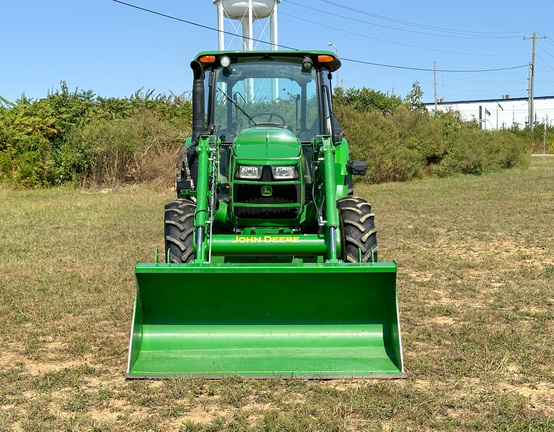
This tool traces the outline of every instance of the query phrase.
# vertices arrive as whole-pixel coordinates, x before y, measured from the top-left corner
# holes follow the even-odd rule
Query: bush
[[[543,154],[541,153],[554,154],[554,126],[546,125],[546,132],[545,129],[545,123],[536,125],[532,132],[529,127],[522,129],[515,127],[509,130],[518,137],[528,142],[532,153]]]
[[[180,129],[169,123],[163,121],[147,110],[142,110],[132,117],[120,120],[95,120],[71,134],[62,147],[57,165],[60,169],[60,176],[65,179],[96,184],[109,184],[132,183],[170,178],[174,180],[174,164],[178,153],[188,133],[186,129]]]
[[[58,135],[59,121],[51,107],[46,103],[33,104],[23,96],[17,103],[8,105],[5,100],[0,110],[0,180],[24,186],[30,186],[47,184],[49,179],[47,164],[48,151],[50,143],[49,139],[53,139]]]
[[[367,88],[357,89],[351,88],[344,90],[340,87],[335,88],[334,99],[338,105],[347,105],[357,112],[365,112],[377,110],[384,113],[391,112],[396,108],[402,104],[402,99],[397,96],[389,96],[379,91]]]
[[[480,174],[507,168],[528,166],[529,160],[529,153],[527,144],[510,132],[505,130],[499,131],[485,131],[474,128],[466,127],[461,129],[456,140],[449,140],[447,144],[447,150],[443,159],[433,168],[432,173],[442,177],[458,173],[471,174]]]
[[[335,111],[343,126],[345,138],[350,142],[351,158],[365,160],[368,164],[368,174],[361,180],[373,183],[389,181],[403,181],[428,175],[447,176],[460,173],[477,174],[516,166],[525,167],[529,162],[529,148],[527,142],[508,131],[486,131],[479,129],[476,123],[463,123],[457,113],[438,113],[435,118],[427,112],[409,109],[401,104],[390,115],[377,110],[360,112],[345,104],[336,104]]]
[[[152,96],[153,92],[143,93],[139,91],[129,98],[98,98],[90,91],[70,91],[62,81],[61,89],[50,94],[45,98],[35,101],[22,97],[13,104],[0,97],[0,181],[26,187],[59,184],[70,182],[84,183],[88,182],[99,183],[130,182],[152,180],[158,175],[168,179],[168,174],[161,174],[167,170],[172,178],[174,173],[173,166],[176,149],[190,133],[191,103],[185,96],[165,95]],[[151,164],[144,163],[147,157]]]
[[[414,149],[409,147],[403,140],[403,132],[391,116],[385,116],[376,111],[360,113],[344,106],[338,106],[336,112],[344,129],[344,136],[350,144],[351,158],[365,160],[368,164],[368,172],[364,180],[374,183],[390,181],[405,181],[418,176],[425,162],[423,157]]]
[[[408,148],[417,152],[424,161],[424,165],[428,166],[437,162],[445,155],[445,145],[439,123],[434,120],[427,112],[415,111],[410,111],[403,106],[399,106],[392,115],[391,119],[400,131],[399,138],[402,144]]]

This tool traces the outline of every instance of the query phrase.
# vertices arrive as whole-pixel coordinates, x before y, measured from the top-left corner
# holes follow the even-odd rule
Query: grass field
[[[382,381],[333,381],[279,380],[249,381],[238,377],[215,381],[188,379],[157,381],[125,381],[124,376],[135,286],[133,268],[135,261],[152,261],[154,248],[162,247],[163,204],[173,198],[173,192],[142,187],[113,190],[77,190],[65,188],[17,191],[0,189],[0,431],[240,431],[413,431],[434,430],[457,431],[554,431],[554,158],[534,158],[529,169],[486,175],[358,187],[357,192],[373,204],[379,230],[380,260],[397,260],[399,301],[407,380]]]

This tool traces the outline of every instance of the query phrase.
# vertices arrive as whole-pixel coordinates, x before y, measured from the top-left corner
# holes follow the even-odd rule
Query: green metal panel
[[[183,375],[218,377],[237,374],[253,377],[281,376],[340,377],[403,377],[395,282],[397,266],[393,263],[356,264],[337,263],[261,264],[212,264],[136,264],[137,293],[127,376],[131,378]]]
[[[269,159],[274,159],[273,164],[282,165],[293,164],[297,162],[301,154],[301,145],[297,137],[290,131],[284,128],[272,127],[257,127],[241,131],[233,146],[233,150],[238,164],[258,162],[254,164],[267,164]]]
[[[336,192],[336,196],[337,200],[344,197],[348,195],[348,183],[352,181],[352,175],[348,173],[346,166],[349,159],[349,150],[347,141],[344,138],[341,143],[335,146],[335,174]]]
[[[268,234],[264,235],[213,235],[211,239],[211,246],[212,254],[217,255],[265,255],[278,256],[297,255],[324,255],[327,249],[323,236],[319,235],[303,235],[293,234],[273,235]]]

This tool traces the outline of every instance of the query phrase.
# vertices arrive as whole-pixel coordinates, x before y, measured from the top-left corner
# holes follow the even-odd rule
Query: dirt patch
[[[444,253],[451,257],[458,257],[466,259],[476,263],[481,263],[486,260],[501,261],[512,261],[544,268],[547,266],[552,266],[554,262],[551,253],[544,247],[525,244],[525,240],[521,239],[516,239],[509,241],[498,239],[476,243],[465,243],[458,241],[454,244],[447,238],[438,239],[438,248],[443,250],[448,249]]]
[[[551,414],[554,413],[554,383],[541,382],[533,385],[511,385],[505,382],[500,384],[500,388],[506,392],[512,393],[526,398],[531,408],[540,410]]]
[[[431,324],[440,325],[452,325],[456,323],[457,322],[453,319],[454,318],[441,316],[439,317],[430,318],[429,321]]]
[[[7,349],[0,353],[0,370],[6,370],[15,366],[19,366],[32,376],[37,376],[41,374],[57,371],[68,368],[76,367],[83,364],[92,362],[92,356],[84,356],[80,359],[70,360],[60,360],[60,356],[70,344],[64,344],[52,342],[40,344],[39,351],[30,357],[25,354],[25,347],[20,344],[8,344]]]
[[[233,418],[233,410],[229,409],[217,409],[214,406],[213,409],[204,409],[203,407],[195,406],[189,410],[186,416],[181,417],[179,422],[189,421],[203,425],[208,424],[212,422],[217,418],[223,418],[227,420]]]
[[[15,366],[20,365],[24,365],[23,359],[20,352],[19,353],[15,352],[13,344],[8,344],[5,349],[0,352],[0,370],[6,370]]]
[[[113,410],[104,410],[92,409],[87,412],[88,417],[95,421],[100,423],[105,422],[114,423],[121,418],[121,412]]]

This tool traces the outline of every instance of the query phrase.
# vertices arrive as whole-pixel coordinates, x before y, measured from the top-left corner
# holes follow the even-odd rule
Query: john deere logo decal
[[[261,188],[261,192],[262,196],[268,197],[272,195],[272,187],[270,186],[264,186]]]

